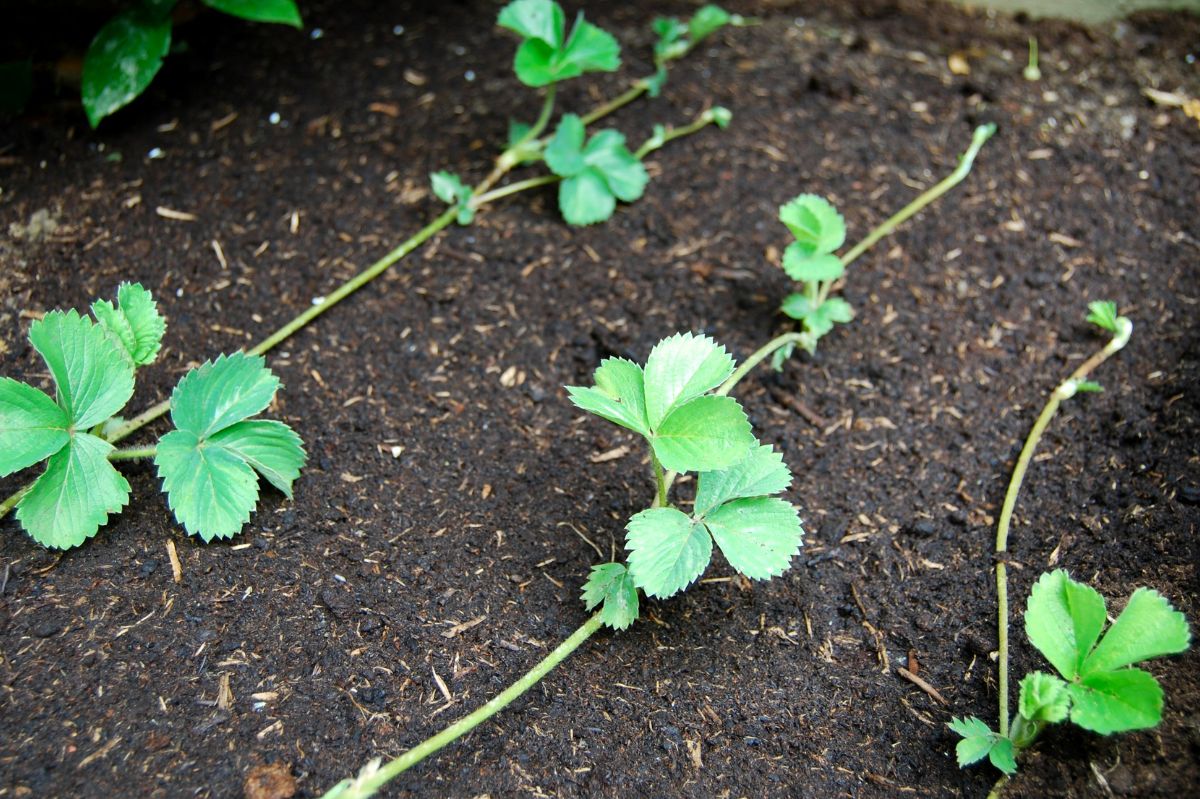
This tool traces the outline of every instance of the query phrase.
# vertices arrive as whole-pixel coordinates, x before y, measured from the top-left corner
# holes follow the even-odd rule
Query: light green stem
[[[998,677],[999,731],[1001,736],[1008,736],[1010,723],[1009,714],[1009,677],[1008,673],[1009,653],[1008,639],[1009,617],[1006,562],[1007,542],[1016,501],[1025,476],[1041,437],[1063,401],[1074,396],[1080,383],[1097,367],[1127,344],[1132,332],[1132,322],[1124,316],[1117,319],[1118,329],[1106,346],[1087,359],[1064,381],[1056,387],[1031,429],[1016,462],[1005,496],[998,520],[995,544],[998,612]]]
[[[2,518],[14,508],[31,488],[32,484],[23,487],[5,499],[0,505],[0,518]]]
[[[601,613],[596,613],[568,638],[528,672],[507,689],[469,715],[454,723],[381,767],[369,764],[358,777],[345,780],[323,795],[323,799],[364,799],[373,795],[385,784],[406,770],[469,732],[509,705],[537,683],[558,664],[564,660],[601,627]]]
[[[656,455],[651,451],[651,457],[656,485],[656,496],[651,507],[667,507],[668,503],[668,495],[669,487],[666,481],[666,475],[660,462]]]
[[[131,460],[151,458],[155,457],[156,453],[156,447],[146,447],[142,448],[132,448],[113,451],[108,456],[109,460]]]
[[[501,188],[490,191],[475,197],[471,201],[471,208],[477,208],[505,197],[527,190],[560,182],[562,178],[556,175],[543,175],[512,183]]]
[[[634,155],[639,161],[644,159],[649,153],[661,148],[671,141],[694,133],[713,123],[714,119],[711,110],[706,110],[699,115],[692,122],[680,127],[666,129],[661,137],[650,137],[635,151]]]
[[[635,81],[626,91],[614,98],[598,106],[588,113],[582,116],[581,119],[585,127],[590,125],[602,118],[613,113],[637,99],[648,90],[648,84],[643,78]]]
[[[982,146],[996,132],[996,125],[988,123],[977,127],[974,131],[971,144],[965,153],[960,157],[958,166],[951,174],[919,195],[915,199],[874,229],[845,254],[839,258],[844,265],[848,266],[881,239],[893,232],[898,226],[940,197],[963,180],[970,173],[975,159]],[[823,284],[819,297],[819,305],[827,299],[832,283]]]

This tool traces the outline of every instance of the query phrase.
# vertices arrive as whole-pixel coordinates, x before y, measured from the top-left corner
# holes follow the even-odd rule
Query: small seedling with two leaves
[[[590,72],[612,72],[620,66],[620,46],[612,36],[579,15],[569,29],[565,13],[555,0],[516,0],[500,10],[498,25],[522,37],[512,64],[518,80],[532,88],[545,89],[545,98],[538,119],[532,124],[511,122],[507,146],[490,176],[473,188],[452,172],[440,171],[431,174],[432,190],[437,197],[450,205],[456,222],[470,225],[479,206],[527,189],[558,183],[558,204],[567,223],[582,226],[609,220],[620,202],[634,202],[642,196],[650,178],[641,160],[667,142],[713,124],[724,128],[731,118],[728,111],[717,107],[703,112],[691,123],[674,129],[658,125],[642,146],[631,151],[623,134],[609,128],[588,135],[587,126],[604,114],[619,107],[642,93],[657,94],[665,81],[667,63],[686,54],[697,43],[725,25],[741,21],[713,5],[702,8],[686,24],[672,19],[671,24],[678,26],[668,47],[661,38],[655,50],[656,75],[637,82],[631,90],[606,106],[586,116],[564,114],[551,136],[542,136],[551,121],[558,84]],[[551,174],[526,179],[492,190],[502,176],[517,166],[544,161]],[[667,24],[661,20],[655,23],[657,30]]]
[[[31,385],[0,376],[0,478],[45,461],[46,469],[29,488],[15,496],[16,516],[27,533],[44,546],[63,549],[80,545],[127,504],[131,486],[111,461],[153,457],[174,515],[187,531],[206,540],[231,537],[243,527],[258,501],[259,475],[288,496],[306,457],[300,437],[283,422],[253,418],[272,403],[280,383],[259,357],[238,353],[222,356],[188,372],[173,390],[169,408],[176,429],[163,436],[157,447],[117,450],[112,444],[125,422],[116,416],[133,395],[136,370],[155,361],[166,326],[150,294],[140,284],[121,284],[115,304],[101,299],[91,306],[96,322],[74,310],[53,310],[30,326],[29,339],[45,363],[56,386],[53,398]]]
[[[1058,675],[1035,670],[1020,681],[1018,712],[1006,736],[992,730],[978,717],[956,718],[948,725],[963,738],[956,746],[957,761],[962,767],[986,758],[1006,775],[1017,772],[1016,754],[1030,746],[1047,725],[1067,721],[1102,735],[1154,727],[1162,720],[1163,690],[1153,675],[1132,665],[1152,658],[1184,652],[1190,644],[1190,631],[1185,617],[1155,590],[1137,588],[1116,620],[1103,632],[1107,616],[1105,598],[1089,586],[1072,580],[1064,569],[1043,574],[1032,589],[1024,618],[1027,638],[1055,669]]]
[[[602,563],[593,567],[581,595],[587,610],[599,609],[573,634],[496,698],[386,764],[376,759],[326,793],[324,799],[366,799],[399,774],[479,726],[523,694],[603,626],[624,630],[639,616],[639,590],[659,599],[676,595],[697,580],[711,561],[714,544],[734,569],[752,579],[765,580],[785,572],[802,543],[803,531],[796,508],[776,495],[787,489],[792,477],[780,454],[757,442],[743,408],[727,393],[754,367],[780,347],[795,342],[798,334],[787,334],[768,343],[736,369],[732,357],[709,337],[684,333],[665,338],[653,348],[644,366],[622,358],[608,358],[594,371],[594,386],[567,388],[574,405],[643,436],[647,443],[655,481],[654,503],[631,518],[626,527],[627,562]],[[685,510],[670,502],[671,488],[679,472],[696,472],[697,489],[689,510]]]

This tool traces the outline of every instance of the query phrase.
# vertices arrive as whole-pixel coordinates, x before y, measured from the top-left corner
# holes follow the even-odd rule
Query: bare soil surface
[[[1137,324],[1131,345],[1096,374],[1107,391],[1070,401],[1050,429],[1017,510],[1010,592],[1017,613],[1041,571],[1061,566],[1107,595],[1114,613],[1137,585],[1158,588],[1196,623],[1200,464],[1200,129],[1179,110],[1152,105],[1142,88],[1200,94],[1195,17],[1145,14],[1106,29],[1005,19],[927,3],[857,0],[738,6],[762,24],[722,32],[673,71],[664,97],[631,105],[611,120],[639,142],[656,122],[683,123],[711,101],[733,109],[734,125],[679,141],[653,156],[648,194],[604,225],[574,230],[557,219],[552,188],[516,197],[447,232],[277,349],[268,360],[287,386],[272,413],[301,430],[312,458],[292,502],[269,490],[245,531],[230,542],[202,544],[173,523],[150,464],[122,465],[135,490],[130,507],[83,547],[64,554],[42,550],[9,518],[0,523],[0,797],[237,797],[274,777],[282,795],[316,796],[373,756],[397,754],[500,691],[588,618],[578,596],[589,566],[621,550],[624,521],[652,499],[650,470],[634,437],[574,409],[560,386],[584,383],[606,355],[643,359],[657,340],[682,329],[711,333],[741,359],[788,325],[775,311],[790,285],[776,264],[787,239],[775,209],[800,191],[827,195],[845,212],[853,241],[951,169],[978,122],[1000,124],[966,182],[853,265],[842,292],[859,315],[776,375],[760,368],[737,390],[763,440],[778,447],[798,477],[786,496],[802,508],[807,546],[783,579],[750,585],[718,558],[702,583],[672,601],[648,601],[631,631],[599,634],[510,710],[392,784],[389,796],[833,797],[984,796],[997,772],[956,767],[950,715],[995,716],[993,525],[1019,445],[1051,389],[1102,340],[1081,321],[1087,300],[1114,298]],[[496,3],[310,3],[303,10],[320,37],[203,14],[177,32],[189,49],[173,55],[145,98],[91,132],[74,104],[40,105],[0,134],[0,374],[50,385],[25,335],[30,318],[55,307],[82,307],[130,278],[153,290],[169,320],[165,355],[142,375],[131,413],[164,398],[187,366],[258,340],[441,212],[426,175],[442,167],[479,179],[511,117],[532,119],[539,100],[510,77],[513,40],[493,27]],[[1006,796],[1189,796],[1200,781],[1200,651],[1149,664],[1167,693],[1161,728],[1106,738],[1063,727],[1045,734]],[[651,17],[690,9],[675,1],[659,7],[607,2],[587,11],[627,47],[622,74],[577,80],[561,93],[563,109],[583,110],[648,71]],[[1014,674],[1045,667],[1014,618]],[[1022,80],[1026,37],[1041,42],[1043,81]],[[166,542],[177,544],[183,580],[174,582]],[[899,675],[901,665],[931,684],[936,697]],[[31,475],[0,480],[6,496]],[[129,441],[151,443],[163,422]]]

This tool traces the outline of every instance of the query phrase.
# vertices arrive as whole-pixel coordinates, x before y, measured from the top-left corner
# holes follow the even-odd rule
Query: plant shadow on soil
[[[622,523],[651,500],[650,470],[634,437],[575,410],[560,386],[583,383],[605,355],[644,359],[654,342],[680,329],[709,332],[741,359],[782,328],[777,205],[802,191],[827,195],[846,213],[852,241],[950,169],[979,121],[1000,123],[968,180],[852,266],[843,292],[859,315],[777,375],[760,368],[737,391],[763,440],[783,450],[809,536],[785,577],[752,586],[717,559],[703,583],[674,600],[645,602],[643,619],[624,635],[601,634],[503,715],[392,784],[390,796],[983,796],[996,772],[955,766],[950,714],[995,719],[993,524],[1017,449],[1049,390],[1100,341],[1081,320],[1087,300],[1114,298],[1137,325],[1131,345],[1097,374],[1107,392],[1072,400],[1053,424],[1017,509],[1010,594],[1018,613],[1035,577],[1054,563],[1113,598],[1150,584],[1196,622],[1200,479],[1197,195],[1200,140],[1194,122],[1139,95],[1146,85],[1200,94],[1184,56],[1200,37],[1195,18],[1148,14],[1093,32],[1061,22],[1027,23],[919,3],[858,0],[735,7],[763,24],[721,33],[673,71],[664,97],[626,108],[614,120],[636,142],[657,122],[685,122],[709,100],[732,108],[735,122],[656,152],[647,196],[602,226],[570,230],[556,218],[552,189],[505,202],[446,234],[276,350],[267,360],[285,382],[275,413],[304,434],[312,458],[291,504],[270,490],[240,537],[204,546],[173,524],[150,465],[122,466],[135,489],[131,506],[78,551],[43,552],[8,519],[2,525],[0,796],[237,796],[251,767],[275,762],[296,776],[298,796],[317,795],[374,755],[396,754],[498,692],[587,618],[578,596],[589,566],[621,546]],[[164,398],[187,364],[256,341],[441,211],[425,182],[438,167],[480,177],[510,115],[532,118],[539,102],[509,75],[512,41],[493,27],[494,3],[398,5],[305,3],[306,21],[322,38],[205,15],[179,32],[191,49],[172,58],[145,98],[90,133],[74,104],[38,108],[4,132],[3,227],[46,209],[55,224],[36,238],[17,226],[0,239],[0,373],[47,384],[26,336],[27,313],[85,304],[130,278],[153,290],[169,320],[166,355],[144,375],[131,412]],[[1161,728],[1108,739],[1062,728],[1044,736],[1007,796],[1185,796],[1200,779],[1200,653],[1151,663],[1168,697]],[[576,81],[561,93],[564,109],[583,109],[647,71],[651,15],[689,7],[607,3],[587,12],[626,46],[623,74]],[[1042,43],[1042,82],[1020,79],[1028,34]],[[1013,674],[1044,666],[1017,632]],[[897,677],[897,665],[919,672],[948,704]],[[166,541],[176,541],[184,576],[173,582]],[[951,74],[949,54],[966,53],[970,74]],[[159,207],[197,214],[191,223],[158,216]],[[626,444],[629,454],[598,464],[590,458]]]

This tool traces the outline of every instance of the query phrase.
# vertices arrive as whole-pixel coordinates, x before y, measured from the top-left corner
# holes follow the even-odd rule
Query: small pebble
[[[268,118],[270,124],[274,125],[278,125],[281,120],[281,115],[277,112],[272,112]]]
[[[323,29],[319,28],[314,28],[310,33],[310,38],[313,40],[317,40],[322,38],[324,34]]]
[[[156,160],[160,159],[165,158],[165,153],[160,147],[155,147],[148,151],[147,157],[152,160]]]
[[[395,25],[392,30],[392,33],[396,36],[402,35],[405,31],[404,25]]]
[[[464,75],[465,80],[469,82],[473,82],[476,77],[476,73],[472,70],[467,70]]]

